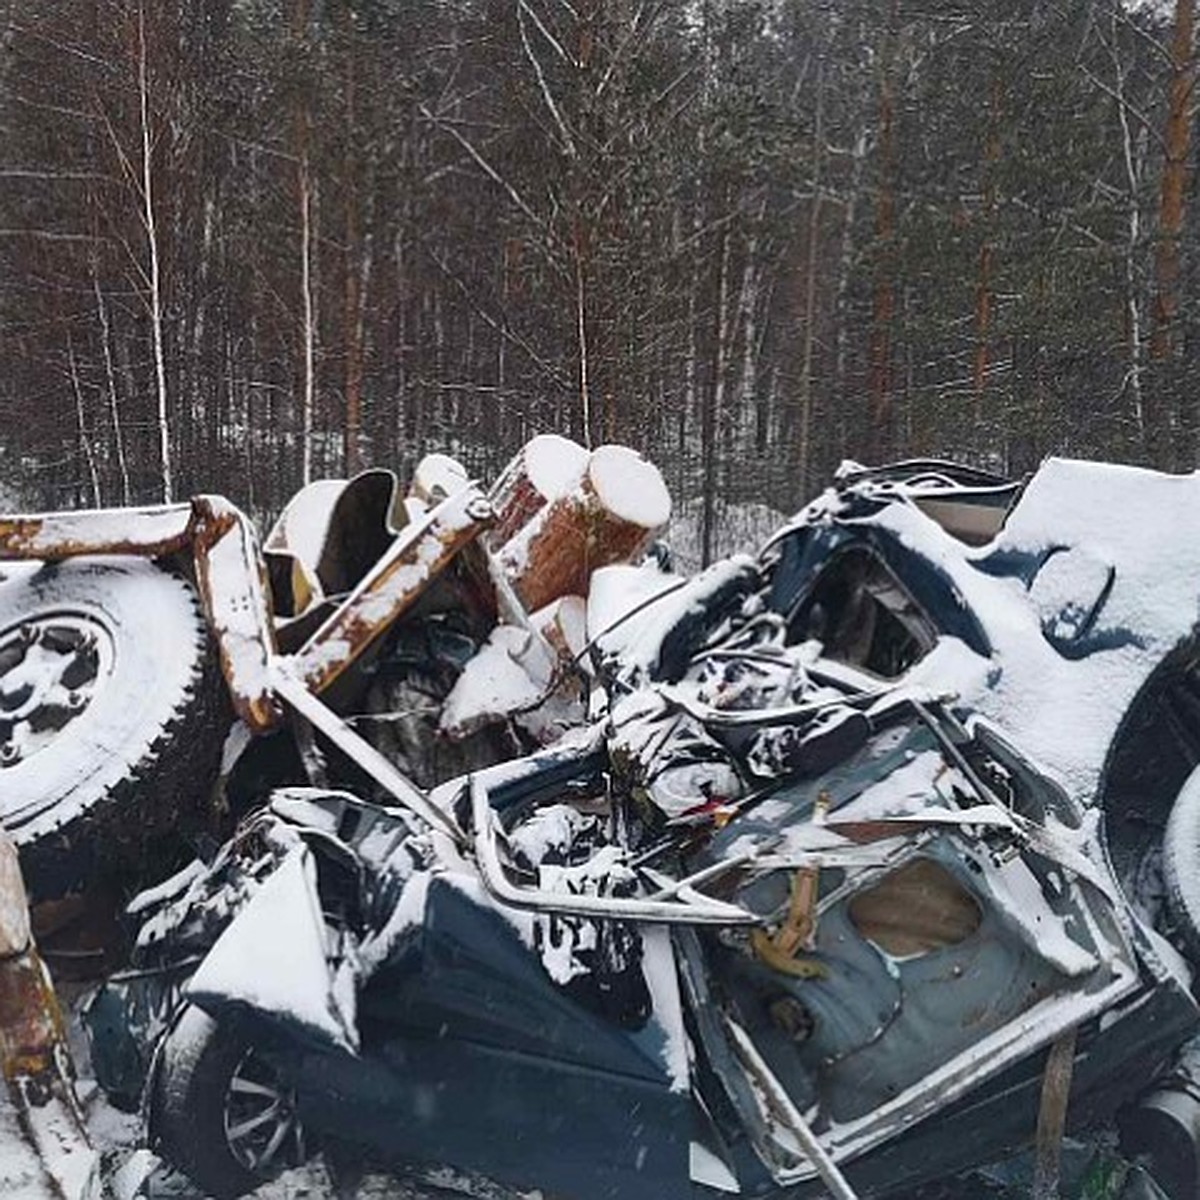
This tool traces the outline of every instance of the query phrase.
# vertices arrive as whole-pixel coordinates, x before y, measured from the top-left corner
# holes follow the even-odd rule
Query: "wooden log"
[[[494,551],[499,549],[548,504],[577,489],[587,469],[589,456],[585,449],[570,439],[552,434],[536,436],[513,458],[492,487],[488,497],[496,513],[496,521],[487,536],[487,545]]]
[[[587,643],[586,602],[581,596],[572,594],[560,597],[530,616],[530,622],[565,665],[572,665]]]
[[[543,506],[499,551],[499,561],[528,612],[540,609],[563,595],[587,595],[591,573],[602,566],[633,560],[645,550],[656,532],[669,521],[671,507],[669,494],[659,471],[634,450],[618,446],[601,446],[590,456],[584,478],[574,490]]]

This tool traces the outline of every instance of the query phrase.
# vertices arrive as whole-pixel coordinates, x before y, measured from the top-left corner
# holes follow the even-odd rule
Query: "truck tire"
[[[19,573],[0,582],[0,821],[18,845],[26,884],[35,900],[58,896],[129,865],[152,866],[152,845],[197,823],[213,785],[220,748],[228,726],[228,703],[194,592],[185,581],[144,560],[107,558],[80,558]]]
[[[1200,767],[1196,767],[1187,778],[1172,805],[1163,836],[1162,855],[1162,872],[1168,910],[1183,950],[1194,963],[1200,963]]]
[[[271,1062],[256,1049],[254,1040],[236,1019],[215,1020],[191,1004],[184,1008],[158,1048],[150,1086],[148,1118],[151,1149],[186,1175],[206,1196],[224,1200],[245,1194],[288,1167],[298,1166],[307,1156],[303,1132],[296,1113],[292,1092]]]

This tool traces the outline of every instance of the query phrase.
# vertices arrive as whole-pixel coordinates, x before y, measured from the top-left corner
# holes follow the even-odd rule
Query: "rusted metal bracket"
[[[189,503],[138,508],[100,509],[0,517],[0,559],[59,561],[83,555],[102,554],[156,558],[187,549],[191,545],[193,508]]]
[[[291,672],[316,695],[335,683],[381,634],[416,604],[431,583],[465,546],[485,530],[493,518],[492,507],[478,486],[471,485],[449,496],[420,520],[406,527],[342,605],[326,620],[291,659]]]
[[[782,924],[773,935],[761,930],[752,930],[751,943],[757,956],[771,968],[782,973],[802,978],[822,978],[829,974],[824,964],[817,959],[799,955],[801,950],[814,950],[817,921],[817,905],[820,887],[820,864],[798,868],[793,874],[788,909]],[[830,794],[822,789],[814,805],[812,820],[815,825],[823,825],[830,806]]]
[[[193,500],[191,533],[199,592],[220,654],[222,669],[237,713],[254,732],[262,732],[278,725],[283,713],[272,692],[269,664],[276,648],[275,635],[264,561],[251,522],[241,511],[221,496],[199,496]]]
[[[38,1200],[99,1200],[99,1161],[88,1140],[85,1124],[74,1093],[69,1053],[62,1014],[48,971],[36,950],[29,923],[27,901],[14,844],[0,829],[0,1067],[8,1100],[0,1093],[0,1108],[15,1110],[16,1124],[30,1153],[40,1165],[44,1181],[27,1178],[20,1180],[21,1195]]]
[[[62,1016],[47,973],[34,946],[28,915],[27,901],[15,846],[0,829],[0,1069],[9,1084],[20,1075],[42,1076],[53,1068],[56,1049],[64,1041]]]
[[[0,559],[58,561],[84,555],[116,555],[155,558],[188,550],[194,558],[198,590],[221,658],[222,670],[237,714],[255,734],[267,731],[281,723],[284,711],[274,692],[271,665],[277,649],[264,561],[251,521],[225,497],[201,494],[187,504],[0,517]],[[423,518],[403,530],[389,550],[293,658],[291,673],[316,695],[334,684],[384,631],[414,606],[430,584],[493,520],[493,509],[482,491],[473,483],[445,499]]]

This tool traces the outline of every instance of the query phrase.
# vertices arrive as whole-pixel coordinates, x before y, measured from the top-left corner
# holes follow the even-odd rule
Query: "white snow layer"
[[[576,442],[556,434],[544,434],[533,437],[524,449],[524,463],[526,474],[536,490],[549,501],[568,495],[579,486],[587,469],[589,455],[587,451]]]
[[[452,736],[462,736],[499,715],[514,713],[538,703],[546,694],[548,679],[535,679],[526,666],[531,639],[529,631],[506,625],[499,625],[492,632],[484,646],[468,661],[443,705],[439,729]]]
[[[1119,723],[1156,664],[1195,629],[1200,606],[1200,474],[1170,476],[1137,468],[1050,458],[1035,475],[995,541],[971,551],[912,506],[892,505],[872,520],[945,570],[979,618],[994,648],[987,664],[956,645],[953,655],[919,665],[909,681],[956,689],[964,702],[994,721],[1023,751],[1057,776],[1078,800],[1090,800]],[[1052,634],[1070,636],[1080,610],[1089,611],[1102,596],[1110,565],[1114,578],[1091,634],[1111,634],[1113,644],[1076,659],[1065,658],[1042,633],[1044,621]],[[1027,593],[1020,580],[986,575],[976,564],[996,551],[1051,555],[1040,569],[1051,573]]]
[[[615,564],[597,569],[591,576],[586,612],[586,630],[588,639],[593,640],[616,624],[640,606],[685,582],[681,577],[663,572],[652,566],[632,566],[624,564]]]
[[[592,453],[588,468],[588,476],[591,486],[606,509],[618,517],[646,529],[658,529],[669,521],[671,514],[670,496],[659,470],[634,450],[624,446],[606,445],[598,448]]]
[[[38,1103],[28,1103],[22,1113],[11,1099],[7,1082],[0,1079],[0,1196],[17,1200],[102,1200],[100,1157],[77,1119],[73,1102],[56,1089]]]
[[[203,1008],[205,999],[237,1000],[258,1011],[282,1015],[328,1036],[334,1043],[354,1052],[357,1048],[353,990],[337,989],[326,956],[325,932],[311,851],[298,845],[267,880],[220,937],[184,990]]]
[[[323,549],[333,508],[348,482],[343,479],[323,479],[310,482],[291,498],[268,535],[264,545],[267,550],[289,550],[308,566],[315,568]]]
[[[414,471],[413,488],[422,497],[436,501],[443,499],[460,491],[470,483],[465,467],[458,460],[441,453],[431,453],[422,458]]]

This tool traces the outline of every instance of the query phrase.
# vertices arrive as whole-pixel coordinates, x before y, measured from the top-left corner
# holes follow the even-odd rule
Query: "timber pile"
[[[529,468],[540,466],[540,454],[530,460],[531,442],[515,470],[512,465],[502,478],[505,493],[492,499],[494,506],[505,505],[507,514],[524,517],[523,523],[507,536],[497,551],[499,561],[527,611],[538,610],[564,595],[586,595],[592,573],[598,568],[639,557],[671,516],[670,496],[659,471],[634,450],[620,446],[603,446],[581,459],[573,452],[566,456],[557,475],[531,474]],[[495,532],[503,536],[508,522]]]
[[[491,721],[544,704],[552,696],[569,705],[578,699],[577,661],[586,643],[587,598],[593,573],[601,567],[637,560],[670,518],[671,501],[660,471],[634,450],[610,444],[591,452],[557,434],[534,437],[509,464],[488,494],[495,516],[483,540],[520,611],[510,614],[467,668],[445,703],[440,728],[448,737],[461,738]]]
[[[574,491],[579,485],[587,469],[589,452],[570,439],[554,434],[536,436],[513,458],[492,487],[489,497],[497,516],[487,538],[489,548],[498,552],[549,503]]]

